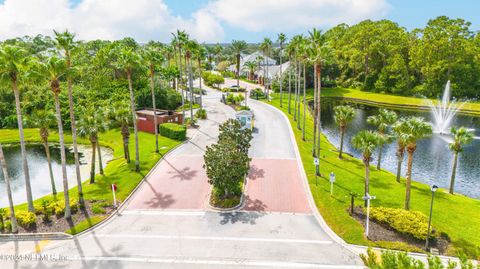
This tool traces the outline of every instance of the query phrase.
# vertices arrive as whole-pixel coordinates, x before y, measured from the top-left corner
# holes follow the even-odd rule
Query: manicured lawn
[[[301,139],[302,132],[297,129],[292,116],[288,114],[287,105],[288,99],[284,98],[284,107],[280,108],[278,94],[274,94],[273,100],[270,104],[280,109],[287,115],[293,128],[303,163],[316,204],[320,212],[330,227],[348,243],[374,246],[379,245],[364,238],[362,225],[349,216],[347,210],[350,205],[350,192],[354,192],[360,195],[355,201],[356,205],[363,204],[364,174],[364,167],[362,162],[355,158],[346,156],[340,161],[336,148],[323,136],[321,143],[322,148],[321,153],[320,167],[323,177],[319,178],[317,186],[315,182],[315,168],[313,164],[312,150],[313,122],[312,117],[308,113],[306,127],[306,142]],[[455,255],[458,250],[462,250],[472,257],[480,258],[480,201],[460,195],[450,195],[446,190],[439,190],[436,194],[432,224],[437,230],[447,233],[452,241],[448,254]],[[403,208],[405,193],[404,181],[397,183],[393,174],[386,171],[378,171],[372,166],[370,186],[370,192],[378,198],[372,201],[372,206],[380,206],[398,208]],[[411,210],[420,211],[428,216],[431,194],[428,185],[412,182]],[[333,198],[330,195],[330,185],[327,176],[333,171],[336,175]]]
[[[425,99],[412,97],[375,93],[357,90],[356,89],[338,88],[322,88],[322,97],[339,97],[349,99],[358,102],[373,102],[386,107],[399,108],[405,107],[406,108],[413,108],[417,107],[428,106],[428,103]],[[465,113],[474,114],[480,115],[480,102],[469,102],[464,104],[461,108]]]
[[[139,132],[140,158],[140,172],[135,172],[134,157],[135,159],[135,148],[133,132],[130,138],[130,155],[132,159],[131,163],[127,164],[123,157],[123,149],[122,138],[119,130],[110,130],[105,133],[99,135],[101,145],[111,148],[114,153],[114,157],[107,165],[104,170],[104,176],[96,175],[96,180],[95,184],[89,184],[89,179],[84,178],[83,189],[85,200],[103,200],[111,203],[113,200],[110,187],[113,182],[117,185],[117,199],[122,202],[132,191],[163,155],[171,149],[182,142],[159,136],[160,154],[155,154],[155,140],[154,135],[147,133]],[[0,132],[0,143],[18,143],[18,130],[14,129],[2,129]],[[99,217],[95,218],[92,217],[91,221],[87,221],[79,224],[70,232],[75,231],[77,233],[90,227],[104,219]],[[38,129],[25,129],[25,140],[28,142],[39,142]],[[72,198],[78,199],[77,186],[71,186],[69,193]],[[51,194],[34,201],[35,204],[40,204],[40,200],[45,199],[53,200],[54,198]],[[52,132],[50,139],[51,142],[58,142],[58,135]],[[16,206],[16,209],[23,210],[27,210],[27,203]],[[71,135],[65,135],[66,143],[71,143]],[[84,144],[89,144],[89,140],[81,139],[77,142]],[[63,198],[63,192],[58,192],[57,198]],[[58,190],[62,189],[62,186],[57,186]],[[46,184],[50,183],[46,180]]]

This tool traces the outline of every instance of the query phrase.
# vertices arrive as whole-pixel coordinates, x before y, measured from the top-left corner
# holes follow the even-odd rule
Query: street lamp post
[[[316,168],[316,171],[318,171],[319,162],[319,158],[317,157],[315,157],[314,160],[314,164]],[[318,185],[318,172],[316,172],[316,179],[315,177],[316,181],[316,185]]]
[[[335,181],[335,175],[332,171],[330,174],[330,182],[331,186],[330,191],[331,196],[333,196],[333,185]]]
[[[372,196],[368,193],[366,193],[366,195],[362,199],[367,201],[367,210],[366,221],[366,225],[365,234],[368,239],[369,231],[369,222],[370,204],[370,200],[375,199],[376,199],[376,196]]]
[[[429,246],[429,241],[431,225],[432,213],[433,209],[434,195],[436,191],[438,188],[438,186],[434,185],[432,185],[431,188],[431,192],[432,194],[431,199],[430,210],[428,226],[427,235],[426,239],[425,250],[427,250],[428,252]]]

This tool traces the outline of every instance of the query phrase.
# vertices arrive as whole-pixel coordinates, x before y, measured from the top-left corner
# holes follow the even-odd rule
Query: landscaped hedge
[[[185,126],[173,123],[164,123],[160,125],[160,133],[162,136],[177,140],[182,141],[186,139],[186,130]]]
[[[416,211],[409,211],[402,209],[395,208],[377,207],[370,207],[370,218],[380,223],[387,225],[400,233],[408,235],[421,240],[425,240],[427,236],[428,223],[428,219],[423,213]]]

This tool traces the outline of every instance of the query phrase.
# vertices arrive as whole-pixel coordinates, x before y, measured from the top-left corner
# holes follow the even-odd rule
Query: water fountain
[[[436,104],[432,101],[428,100],[430,106],[434,121],[433,127],[433,131],[442,135],[450,133],[450,126],[452,121],[457,113],[464,103],[457,104],[455,100],[450,100],[451,96],[450,81],[447,81],[443,94],[441,101]]]

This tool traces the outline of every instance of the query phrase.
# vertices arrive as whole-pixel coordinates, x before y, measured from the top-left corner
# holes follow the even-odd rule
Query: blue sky
[[[279,31],[290,35],[306,32],[313,27],[327,29],[341,22],[352,24],[365,19],[390,19],[409,29],[424,27],[429,19],[444,15],[454,18],[460,17],[473,23],[471,29],[475,31],[480,30],[480,0],[345,0],[341,1],[321,0],[0,0],[0,40],[23,35],[51,34],[52,29],[67,28],[75,32],[81,39],[115,39],[130,36],[142,41],[154,40],[167,41],[170,37],[170,33],[176,29],[184,29],[193,37],[202,42],[230,42],[233,38],[254,42],[260,41],[265,37],[275,37]]]

